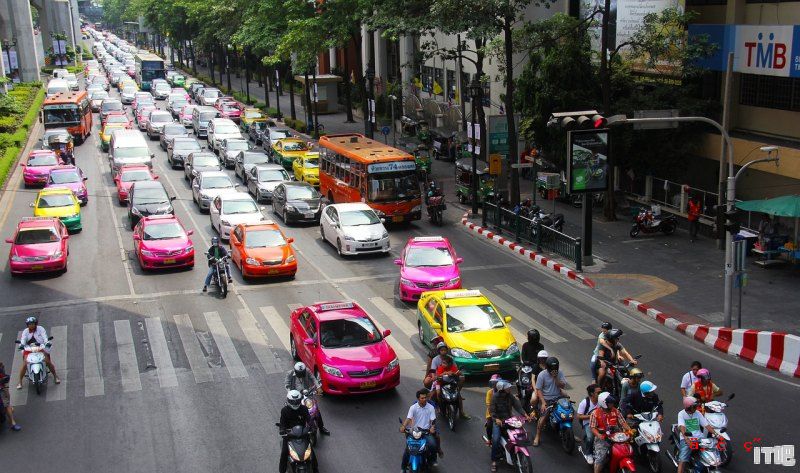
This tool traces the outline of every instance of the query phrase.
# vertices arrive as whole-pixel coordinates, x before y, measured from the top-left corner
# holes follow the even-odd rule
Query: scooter
[[[317,420],[318,406],[314,390],[309,391],[304,389],[302,392],[303,397],[302,402],[309,412],[309,418],[306,425],[312,446],[316,446],[318,438],[318,429]]]
[[[428,472],[432,463],[432,456],[438,453],[428,449],[427,435],[429,435],[429,431],[424,429],[414,428],[405,428],[406,444],[406,448],[409,457],[408,464],[408,472]],[[402,423],[402,419],[398,419]]]
[[[728,420],[724,412],[727,407],[727,403],[736,396],[733,392],[728,398],[726,402],[714,401],[703,403],[704,415],[709,423],[719,434],[725,442],[725,448],[720,450],[721,464],[720,466],[724,467],[728,465],[732,459],[733,455],[733,444],[731,441],[730,436],[727,430]]]
[[[313,467],[312,458],[314,454],[307,428],[298,425],[293,427],[288,431],[281,431],[280,435],[287,440],[289,455],[289,462],[292,472],[297,473],[313,472]],[[280,426],[277,422],[275,425]]]
[[[641,211],[634,219],[634,223],[629,233],[631,238],[636,238],[640,233],[647,234],[662,232],[666,235],[671,235],[677,227],[677,220],[675,216],[670,214],[657,219],[654,217],[651,211]]]
[[[635,423],[638,434],[634,440],[637,447],[637,452],[641,458],[646,458],[648,467],[652,473],[659,473],[661,470],[660,442],[662,438],[662,432],[660,424],[657,419],[659,412],[655,409],[651,412],[634,414]]]
[[[575,447],[575,439],[573,431],[573,425],[574,411],[573,402],[567,397],[559,397],[551,408],[548,423],[551,429],[559,435],[562,447],[566,453],[571,454]]]
[[[518,379],[516,383],[517,384],[518,396],[523,406],[528,410],[534,389],[533,384],[534,375],[533,374],[533,365],[526,363],[520,367],[518,374]]]
[[[26,372],[26,376],[35,387],[37,394],[41,394],[42,387],[47,384],[48,374],[48,370],[45,361],[45,355],[44,350],[53,346],[50,342],[54,337],[50,336],[47,343],[43,346],[32,340],[30,344],[26,346],[22,345],[21,341],[17,339],[16,343],[20,345],[18,349],[22,351],[26,351],[30,352],[27,356],[25,360],[27,364]]]
[[[692,453],[688,467],[688,472],[695,473],[721,473],[720,467],[722,462],[719,448],[723,448],[716,438],[691,438],[687,437],[686,441],[692,448]],[[677,425],[673,425],[670,441],[673,445],[671,452],[667,452],[668,456],[672,461],[676,469],[678,465],[679,449],[679,435],[677,431]]]
[[[446,374],[438,379],[440,385],[439,408],[447,423],[451,431],[455,431],[455,423],[460,413],[459,403],[460,399],[460,393],[458,389],[458,379],[455,375]]]
[[[443,224],[443,212],[446,208],[443,195],[435,195],[429,197],[426,208],[428,216],[431,222],[435,225],[439,225],[439,226]]]
[[[609,454],[608,469],[608,473],[629,473],[637,471],[633,460],[633,449],[631,445],[631,436],[624,432],[616,432],[606,431],[608,441],[611,443],[611,449]]]
[[[212,277],[211,284],[217,286],[219,290],[219,293],[222,298],[226,298],[228,293],[228,282],[226,268],[231,256],[224,256],[224,257],[217,259],[213,262],[215,268]]]
[[[516,416],[505,419],[504,426],[504,431],[500,438],[500,442],[505,455],[505,460],[507,464],[517,469],[518,473],[533,473],[533,468],[528,447],[531,443],[524,425],[525,418]]]

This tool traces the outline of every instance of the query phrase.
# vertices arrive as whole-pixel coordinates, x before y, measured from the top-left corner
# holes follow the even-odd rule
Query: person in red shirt
[[[591,412],[589,425],[592,431],[594,438],[594,449],[593,454],[594,458],[593,469],[594,473],[602,473],[604,465],[608,459],[611,445],[608,439],[608,434],[620,431],[629,431],[630,429],[623,416],[617,408],[617,401],[615,397],[607,392],[603,392],[598,397],[598,408]]]
[[[689,201],[688,206],[688,216],[687,218],[689,222],[690,238],[692,242],[696,239],[699,227],[699,217],[701,212],[701,208],[700,204],[695,196],[692,196]]]
[[[459,379],[460,377],[460,372],[452,357],[449,355],[442,356],[442,364],[439,365],[436,371],[437,382],[435,384],[436,388],[435,392],[438,404],[440,387],[439,380],[445,375],[451,375]],[[465,413],[463,405],[463,398],[460,394],[461,384],[459,381],[459,410],[463,419],[468,419],[472,418]]]

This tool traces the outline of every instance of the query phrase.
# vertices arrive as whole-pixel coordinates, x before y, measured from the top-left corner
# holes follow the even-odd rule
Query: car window
[[[25,245],[30,244],[37,244],[50,243],[60,241],[60,236],[56,230],[52,228],[36,228],[34,229],[24,229],[19,231],[15,240],[15,244]]]
[[[307,333],[310,338],[315,339],[317,332],[316,320],[314,316],[310,315],[307,319],[305,328]]]
[[[246,214],[259,212],[258,206],[251,200],[225,200],[222,205],[222,212],[227,215],[236,214]]]
[[[239,242],[241,242],[243,238],[243,232],[241,227],[236,227],[234,231],[233,232],[234,235]]]
[[[279,247],[286,245],[286,242],[282,234],[278,230],[266,229],[264,230],[252,230],[247,232],[246,239],[246,248],[252,248]]]
[[[448,248],[444,247],[411,247],[406,252],[404,264],[408,267],[431,267],[448,266],[453,264],[453,258]]]
[[[312,187],[308,186],[290,186],[287,195],[287,199],[293,200],[296,199],[314,199],[319,197],[319,193]]]
[[[121,182],[127,182],[148,181],[153,180],[151,175],[149,171],[143,170],[136,170],[132,171],[126,171],[121,174]]]
[[[38,208],[53,208],[58,207],[71,206],[75,204],[74,197],[70,194],[51,194],[47,195],[42,195],[38,202]]]
[[[340,218],[343,226],[352,226],[371,225],[380,223],[380,220],[372,209],[365,209],[363,210],[358,210],[341,212]]]
[[[249,145],[247,141],[239,140],[234,140],[230,141],[227,141],[225,148],[230,151],[237,150],[245,150],[249,149]]]
[[[281,181],[288,180],[288,176],[284,170],[274,169],[269,169],[265,170],[261,170],[258,175],[258,181],[260,182]]]
[[[286,142],[282,144],[285,151],[299,151],[306,150],[308,149],[306,144],[302,142]]]
[[[219,166],[219,160],[216,156],[203,154],[201,155],[195,155],[192,161],[192,165],[200,167],[201,166],[208,166],[215,167]]]
[[[134,194],[132,202],[136,204],[162,203],[166,203],[169,201],[169,197],[163,188],[153,187],[148,187],[146,188],[134,188]]]
[[[243,164],[259,164],[268,163],[269,159],[266,154],[258,153],[244,153],[243,160]]]
[[[37,167],[38,166],[53,166],[58,164],[58,161],[55,155],[52,154],[40,155],[28,157],[27,166]]]
[[[504,325],[499,314],[494,309],[490,304],[478,304],[468,306],[448,307],[446,314],[446,324],[447,332],[454,333],[502,328]]]
[[[82,178],[77,170],[71,170],[65,171],[51,172],[49,178],[50,184],[63,184],[81,182]]]
[[[151,223],[146,226],[143,231],[143,240],[161,240],[181,238],[185,236],[183,228],[176,222],[168,222],[166,223],[153,224]]]
[[[369,318],[354,316],[342,319],[322,321],[320,325],[320,341],[323,347],[328,348],[350,347],[366,345],[376,343],[382,339],[381,333]]]
[[[234,186],[230,179],[226,176],[208,176],[203,179],[202,184],[202,188],[206,189],[223,188],[230,188]]]

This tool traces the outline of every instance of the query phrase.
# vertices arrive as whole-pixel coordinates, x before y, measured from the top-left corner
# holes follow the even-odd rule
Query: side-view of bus
[[[320,193],[332,203],[364,202],[389,222],[407,222],[420,219],[422,201],[415,160],[412,155],[359,134],[335,134],[321,137],[319,141],[320,153]]]
[[[76,144],[82,143],[91,133],[93,118],[88,94],[84,91],[57,93],[46,98],[43,104],[41,118],[45,129],[52,128],[66,128],[75,140]]]
[[[150,90],[153,79],[164,79],[166,75],[164,60],[158,56],[150,53],[140,53],[135,55],[135,79],[141,90]]]

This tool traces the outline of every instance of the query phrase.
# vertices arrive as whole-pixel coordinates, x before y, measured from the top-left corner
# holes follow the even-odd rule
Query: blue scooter
[[[431,454],[436,455],[436,452],[429,453],[427,436],[431,433],[427,430],[416,428],[405,428],[406,442],[406,450],[409,458],[408,462],[407,471],[415,473],[424,473],[430,471],[430,458]],[[399,419],[401,424],[403,420]]]
[[[552,430],[558,433],[562,446],[566,453],[571,454],[575,447],[575,438],[573,432],[573,425],[574,411],[573,402],[567,397],[559,397],[551,408],[549,418],[549,425]]]

